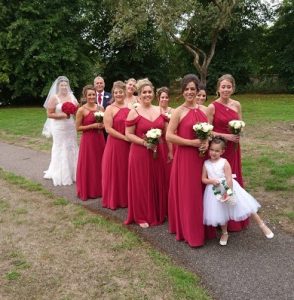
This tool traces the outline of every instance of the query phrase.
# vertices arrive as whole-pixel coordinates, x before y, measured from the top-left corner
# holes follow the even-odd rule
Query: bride
[[[62,105],[66,102],[70,102],[77,106],[78,103],[70,88],[68,77],[63,76],[59,76],[54,82],[43,106],[47,109],[47,120],[44,126],[42,134],[48,137],[53,137],[53,142],[51,156],[51,161],[48,170],[43,172],[45,173],[44,178],[53,180],[54,186],[61,185],[71,185],[76,179],[76,169],[78,153],[77,136],[75,126],[75,122],[72,115],[68,115],[62,111]]]

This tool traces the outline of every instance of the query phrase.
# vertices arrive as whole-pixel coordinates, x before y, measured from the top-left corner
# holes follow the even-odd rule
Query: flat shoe
[[[259,225],[259,226],[263,232],[266,237],[266,238],[271,239],[274,237],[274,233],[264,224],[266,223],[263,223]],[[268,233],[265,232],[267,231]]]
[[[225,232],[224,234],[223,232],[220,240],[219,243],[221,246],[226,246],[228,241],[228,236],[229,238],[228,233],[229,232]],[[222,239],[224,235],[225,237],[226,235],[226,240],[224,240]]]

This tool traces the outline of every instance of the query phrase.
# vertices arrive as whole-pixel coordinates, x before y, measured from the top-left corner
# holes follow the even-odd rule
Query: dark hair
[[[96,94],[96,91],[94,86],[92,85],[87,85],[83,87],[82,94],[85,99],[87,95],[87,91],[89,90],[91,90],[95,91]]]
[[[199,86],[200,82],[198,77],[194,74],[188,74],[184,76],[181,82],[181,87],[182,93],[183,93],[186,87],[190,82],[194,82],[197,91],[199,90]]]
[[[200,81],[198,88],[198,92],[201,92],[199,91],[204,90],[206,94],[205,103],[207,100],[207,90],[205,85],[201,82]]]
[[[160,97],[163,92],[165,92],[169,97],[169,89],[166,87],[160,87],[162,88],[158,88],[156,91],[156,96],[159,101],[159,99]]]
[[[220,144],[223,150],[226,148],[227,143],[225,139],[223,137],[219,136],[214,136],[216,137],[213,137],[210,143],[210,145],[213,144]]]

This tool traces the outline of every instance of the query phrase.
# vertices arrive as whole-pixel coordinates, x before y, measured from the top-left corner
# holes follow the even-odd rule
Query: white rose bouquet
[[[155,129],[157,128],[148,130],[146,134],[145,135],[146,146],[148,150],[149,149],[153,150],[153,158],[156,159],[157,157],[157,145],[159,144],[161,135],[162,135],[162,130],[160,129]]]
[[[164,114],[167,118],[169,121],[171,117],[171,113],[169,112],[165,112],[165,114]]]
[[[240,135],[243,130],[243,129],[245,126],[245,122],[241,120],[231,120],[230,122],[229,120],[228,127],[229,125],[229,130],[232,134],[239,135]],[[238,143],[235,143],[234,146],[236,150],[238,146]]]
[[[201,122],[194,125],[193,126],[193,130],[195,131],[197,138],[203,141],[207,140],[211,135],[212,129],[213,129],[213,125],[210,124],[205,122]],[[200,155],[202,158],[205,154],[205,151],[201,151],[200,149]]]
[[[219,182],[221,183],[217,186],[214,186],[212,187],[213,191],[214,194],[217,199],[222,202],[231,205],[235,205],[236,203],[236,201],[234,197],[233,198],[233,193],[232,189],[228,186],[226,181],[227,180],[223,179]]]
[[[97,123],[103,123],[104,113],[105,112],[99,111],[98,111],[94,113],[95,118]]]

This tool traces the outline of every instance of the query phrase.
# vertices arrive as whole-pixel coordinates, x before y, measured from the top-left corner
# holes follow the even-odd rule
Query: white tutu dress
[[[247,219],[252,213],[256,213],[261,206],[254,198],[241,187],[237,181],[233,179],[233,196],[235,199],[235,204],[233,205],[218,200],[214,193],[212,184],[207,185],[205,189],[204,196],[204,224],[209,225],[215,226],[222,225],[226,224],[229,220],[240,221]],[[207,160],[204,163],[209,179],[217,179],[221,180],[225,179],[224,166],[226,159],[220,158],[218,161],[214,162]]]
[[[73,184],[76,180],[76,171],[78,154],[77,135],[75,126],[75,122],[72,116],[68,119],[48,119],[47,122],[50,122],[49,126],[53,138],[53,142],[51,156],[51,161],[48,170],[44,172],[44,178],[48,179],[52,179],[55,186],[60,185],[69,185]],[[62,104],[57,97],[59,103],[56,106],[55,112],[60,113],[61,111]]]

